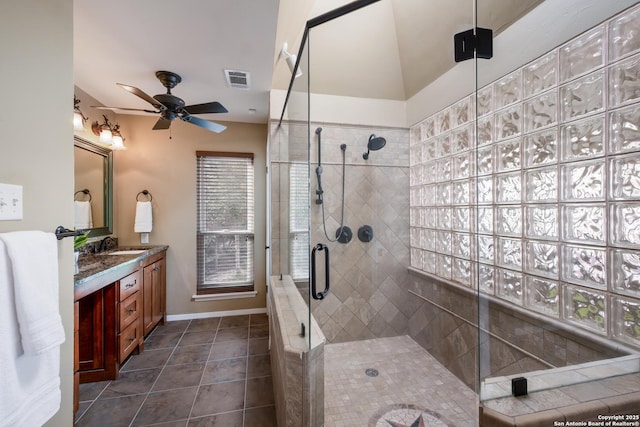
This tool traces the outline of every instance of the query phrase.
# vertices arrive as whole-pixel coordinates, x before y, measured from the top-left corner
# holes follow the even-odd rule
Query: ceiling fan
[[[142,111],[150,113],[159,113],[160,117],[154,126],[153,130],[169,129],[172,121],[178,118],[184,121],[204,128],[214,132],[219,133],[225,130],[226,126],[199,118],[191,115],[194,114],[225,113],[229,111],[218,102],[210,102],[185,106],[185,102],[180,98],[172,94],[171,91],[182,79],[178,74],[168,71],[157,71],[155,74],[162,84],[168,91],[164,94],[158,94],[152,97],[140,89],[135,87],[119,83],[117,85],[151,104],[156,110],[113,107],[94,107],[100,109],[113,109],[135,111]]]

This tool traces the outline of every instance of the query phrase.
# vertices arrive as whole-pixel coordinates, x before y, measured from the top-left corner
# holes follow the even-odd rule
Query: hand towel
[[[39,354],[64,342],[64,332],[60,315],[58,301],[58,268],[57,241],[54,234],[37,231],[22,231],[0,234],[0,239],[5,245],[10,261],[14,288],[15,304],[20,331],[22,348],[26,354]]]
[[[90,201],[75,201],[74,205],[75,207],[75,224],[74,222],[75,229],[80,230],[82,229],[93,228],[91,205]]]
[[[134,228],[134,232],[142,233],[145,232],[152,232],[152,209],[151,202],[147,201],[142,202],[138,201],[136,205],[136,210]]]
[[[16,304],[16,291],[17,285],[14,279],[13,265],[3,239],[0,239],[0,343],[0,413],[0,427],[28,427],[42,425],[59,411],[61,401],[60,378],[60,346],[55,346],[36,355],[25,354],[21,342],[20,324]],[[53,303],[57,306],[58,298],[57,291]],[[57,284],[57,270],[55,276]]]

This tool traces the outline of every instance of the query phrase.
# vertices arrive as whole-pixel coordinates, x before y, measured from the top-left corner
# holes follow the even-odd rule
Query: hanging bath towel
[[[29,427],[42,425],[59,410],[61,401],[60,376],[60,345],[65,338],[59,310],[58,279],[58,256],[56,239],[53,234],[36,231],[22,231],[0,234],[0,343],[0,427]]]
[[[76,230],[80,230],[84,229],[93,228],[92,216],[91,203],[88,201],[75,201],[74,205],[75,207],[75,223],[74,225]]]
[[[140,233],[151,232],[152,230],[152,207],[151,202],[148,201],[144,202],[138,201],[136,205],[136,211],[134,227],[134,232]]]

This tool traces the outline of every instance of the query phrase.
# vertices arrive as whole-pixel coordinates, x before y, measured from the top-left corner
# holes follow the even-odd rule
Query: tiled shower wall
[[[405,129],[369,127],[322,123],[312,125],[310,160],[311,164],[310,199],[305,200],[310,206],[311,245],[324,242],[329,247],[331,264],[331,291],[324,300],[312,302],[312,311],[328,342],[338,342],[407,334],[410,318],[423,303],[405,291],[408,285],[409,247],[409,130]],[[272,274],[292,274],[291,257],[292,247],[297,242],[290,232],[292,206],[291,169],[307,164],[307,123],[290,122],[271,129],[271,156]],[[317,137],[313,131],[321,125],[324,202],[326,230],[333,241],[341,219],[342,178],[343,174],[341,144],[346,144],[344,224],[353,230],[353,238],[348,244],[330,242],[324,235],[322,220],[322,205],[315,204],[317,153]],[[368,161],[362,158],[371,134],[383,137],[388,141],[382,150],[371,153]],[[371,242],[362,242],[357,238],[358,229],[364,225],[371,225],[374,237]],[[324,254],[319,252],[317,263],[319,291],[324,288]],[[298,278],[298,285],[307,300],[308,278]]]
[[[478,96],[465,98],[414,126],[410,136],[410,221],[411,267],[496,297],[509,303],[629,345],[640,348],[640,36],[640,5],[620,14],[478,91]]]

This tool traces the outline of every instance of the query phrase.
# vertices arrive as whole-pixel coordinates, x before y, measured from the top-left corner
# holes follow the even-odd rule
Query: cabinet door
[[[116,326],[116,292],[115,285],[110,285],[79,300],[77,304],[78,314],[78,368],[80,372],[79,382],[81,383],[114,379],[117,374],[116,359]]]
[[[143,268],[143,272],[144,276],[143,281],[143,314],[144,334],[145,336],[159,323],[164,321],[165,311],[165,259],[163,258]]]
[[[152,310],[153,324],[156,325],[160,323],[164,324],[165,310],[165,291],[166,293],[165,284],[166,277],[165,266],[165,258],[156,261],[153,273],[153,293]]]

